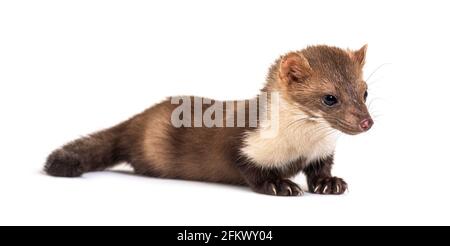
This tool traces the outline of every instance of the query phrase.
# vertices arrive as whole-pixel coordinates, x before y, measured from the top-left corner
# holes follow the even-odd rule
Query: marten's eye
[[[366,101],[368,96],[368,94],[367,89],[364,94],[364,101]]]
[[[336,97],[332,95],[327,95],[322,98],[322,101],[325,105],[330,107],[336,104],[338,101]]]

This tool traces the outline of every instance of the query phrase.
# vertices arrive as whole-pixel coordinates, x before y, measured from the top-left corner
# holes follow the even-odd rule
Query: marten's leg
[[[249,162],[244,163],[239,165],[239,169],[242,175],[247,183],[253,191],[260,193],[269,195],[282,196],[296,196],[303,195],[303,191],[297,184],[287,178],[291,176],[284,171],[274,168],[268,168],[260,167],[253,163]]]
[[[303,170],[306,175],[309,191],[313,193],[322,194],[340,194],[344,193],[347,189],[347,183],[343,179],[331,176],[331,170],[333,162],[333,155],[326,158],[315,162],[310,164]]]

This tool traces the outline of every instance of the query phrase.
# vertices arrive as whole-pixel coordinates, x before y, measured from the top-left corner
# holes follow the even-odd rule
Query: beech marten
[[[223,102],[192,96],[170,98],[115,126],[73,141],[56,150],[48,156],[45,166],[45,172],[52,176],[77,177],[86,172],[103,170],[122,162],[130,163],[136,173],[156,177],[217,182],[248,186],[254,191],[265,194],[283,196],[295,196],[303,194],[302,188],[289,179],[302,171],[306,176],[310,192],[321,194],[343,194],[348,186],[343,179],[332,176],[331,171],[337,135],[341,132],[352,135],[368,131],[374,123],[365,104],[367,96],[367,85],[363,78],[363,67],[365,60],[367,45],[356,51],[321,45],[289,53],[276,60],[269,70],[265,87],[260,91],[264,98],[258,97],[248,100]]]

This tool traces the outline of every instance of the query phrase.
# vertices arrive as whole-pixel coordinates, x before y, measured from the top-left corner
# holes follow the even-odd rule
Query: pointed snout
[[[363,131],[367,131],[372,127],[374,123],[371,117],[369,117],[364,119],[360,122],[359,126],[362,132]]]

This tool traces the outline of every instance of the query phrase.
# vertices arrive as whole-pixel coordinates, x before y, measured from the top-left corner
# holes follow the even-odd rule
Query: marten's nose
[[[369,130],[372,126],[374,122],[373,121],[371,118],[367,118],[367,119],[362,120],[359,125],[361,130],[364,131],[365,131]]]

